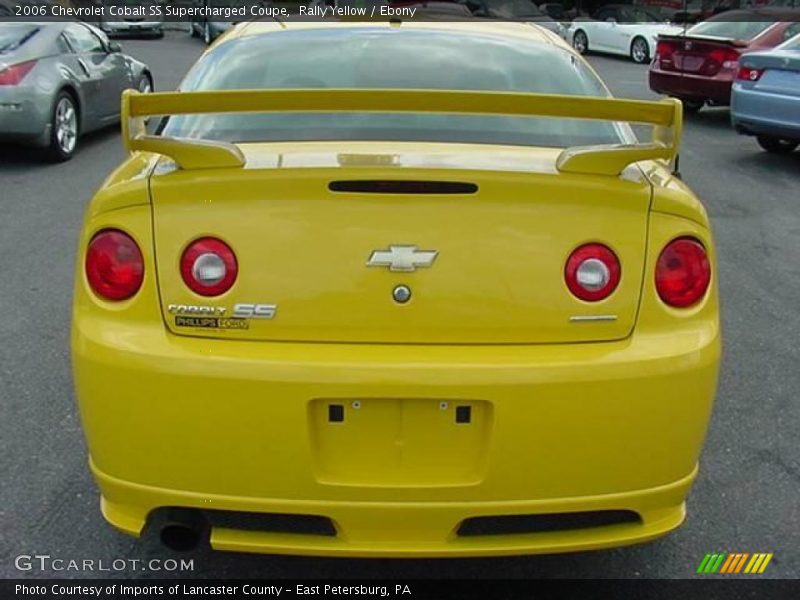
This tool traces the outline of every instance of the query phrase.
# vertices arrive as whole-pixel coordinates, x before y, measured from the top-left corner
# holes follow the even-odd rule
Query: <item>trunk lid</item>
[[[643,268],[651,187],[634,166],[619,177],[561,174],[554,167],[559,150],[459,145],[352,142],[242,145],[248,163],[244,169],[162,170],[151,178],[158,277],[165,323],[176,334],[251,340],[394,343],[556,343],[610,340],[628,337],[636,320]],[[184,284],[179,269],[182,252],[192,240],[205,236],[216,236],[230,245],[238,259],[238,280],[228,292],[217,298],[199,297]],[[602,241],[615,251],[623,268],[618,289],[604,301],[589,303],[573,298],[563,281],[566,258],[579,244]],[[373,252],[389,252],[392,246],[416,246],[419,251],[438,251],[432,266],[404,272],[366,265]],[[213,311],[231,317],[237,304],[276,306],[274,317],[239,321],[178,319],[192,314],[209,317]],[[410,287],[412,300],[402,305],[391,296],[398,284]],[[356,183],[396,181],[415,182],[397,192],[392,186]],[[423,182],[443,182],[469,185],[438,188],[430,194]],[[614,320],[574,321],[571,316],[614,316]]]
[[[658,43],[663,44],[658,53],[659,66],[660,70],[710,77],[714,77],[723,69],[734,69],[741,52],[746,47],[746,43],[728,39],[694,36],[668,36],[660,35]]]
[[[800,96],[800,53],[786,50],[784,51],[775,51],[768,53],[757,53],[745,55],[742,60],[742,65],[751,68],[759,69],[765,71],[752,87],[760,91],[795,97]]]

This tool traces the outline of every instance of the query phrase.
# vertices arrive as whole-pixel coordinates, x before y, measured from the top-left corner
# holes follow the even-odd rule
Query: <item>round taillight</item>
[[[85,272],[89,285],[98,296],[108,300],[119,301],[127,299],[135,295],[141,287],[144,276],[144,261],[138,245],[127,233],[114,229],[106,229],[97,233],[89,243],[85,260]]]
[[[611,249],[602,244],[592,243],[581,246],[572,252],[567,261],[565,268],[565,280],[568,288],[573,295],[584,301],[597,301],[607,298],[616,288],[621,278],[621,268],[618,258]]]
[[[655,282],[658,295],[665,303],[673,307],[684,308],[692,306],[704,297],[710,282],[711,272],[708,257],[704,247],[697,239],[684,237],[673,240],[662,251],[657,262],[655,272]]]
[[[196,240],[187,247],[182,256],[180,266],[182,277],[187,286],[196,293],[203,296],[218,296],[229,290],[235,282],[238,271],[237,261],[234,253],[228,245],[218,239],[209,237]]]

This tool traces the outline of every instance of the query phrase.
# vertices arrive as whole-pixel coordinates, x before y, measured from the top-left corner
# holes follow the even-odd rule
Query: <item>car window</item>
[[[109,38],[106,33],[99,28],[89,23],[82,24],[93,34],[98,38],[99,38],[105,49],[110,42]],[[142,3],[142,0],[136,0],[138,6]]]
[[[623,23],[648,23],[663,21],[656,14],[637,7],[624,7],[619,9],[619,20]]]
[[[786,50],[790,50],[800,52],[800,34],[797,35],[781,45],[779,49]]]
[[[800,22],[794,23],[788,26],[784,32],[783,39],[787,41],[791,39],[800,33]]]
[[[696,25],[688,30],[688,35],[696,35],[716,37],[738,40],[751,40],[760,34],[775,23],[771,22],[747,21],[707,21]]]
[[[60,54],[69,54],[73,52],[72,48],[70,46],[64,33],[60,34],[56,40],[56,46]]]
[[[35,36],[39,30],[37,26],[25,23],[0,23],[0,54],[4,53],[8,53],[17,49],[23,45]]]
[[[203,90],[299,88],[385,88],[505,91],[597,96],[608,96],[607,90],[582,61],[566,50],[548,45],[481,35],[446,32],[399,30],[388,33],[384,30],[362,28],[331,30],[292,31],[231,40],[215,47],[194,66],[181,87],[182,91]],[[574,119],[432,114],[386,114],[362,113],[315,114],[265,114],[182,116],[170,118],[162,133],[168,135],[238,141],[365,140],[392,140],[531,145],[561,147],[586,144],[620,143],[622,132],[612,123]],[[386,57],[394,57],[389,69]]]
[[[105,49],[100,39],[85,27],[83,25],[76,24],[65,27],[64,33],[73,49],[78,53],[83,53],[104,52]]]
[[[617,13],[616,9],[612,8],[600,9],[596,14],[594,18],[599,21],[605,21],[610,18],[617,20]]]

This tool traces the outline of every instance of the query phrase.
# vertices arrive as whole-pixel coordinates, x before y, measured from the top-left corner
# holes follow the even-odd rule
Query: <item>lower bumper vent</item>
[[[585,529],[601,527],[620,524],[641,523],[641,518],[636,512],[627,510],[605,510],[569,513],[557,513],[526,515],[511,515],[468,518],[461,523],[457,531],[457,535],[466,537],[471,536],[482,536],[537,533]]]
[[[212,527],[240,530],[327,536],[331,537],[336,536],[336,530],[330,518],[313,515],[283,514],[211,510],[203,510],[203,515]]]

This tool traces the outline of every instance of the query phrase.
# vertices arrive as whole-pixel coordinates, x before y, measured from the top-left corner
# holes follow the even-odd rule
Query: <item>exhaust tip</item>
[[[162,544],[171,550],[183,552],[194,550],[200,544],[201,533],[192,528],[182,524],[168,524],[161,529],[160,534],[160,539]]]
[[[209,539],[209,526],[200,511],[188,509],[173,509],[168,511],[158,529],[160,542],[170,550],[181,552],[187,552],[195,549]]]

